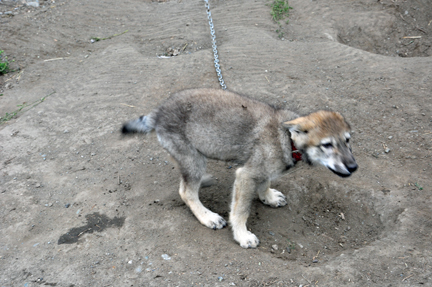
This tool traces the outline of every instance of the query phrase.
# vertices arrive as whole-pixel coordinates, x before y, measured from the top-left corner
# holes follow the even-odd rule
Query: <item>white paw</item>
[[[227,224],[227,223],[224,218],[223,218],[219,215],[210,211],[208,211],[204,214],[206,215],[199,221],[204,225],[210,228],[215,230],[224,228]]]
[[[287,203],[285,195],[281,193],[281,192],[274,189],[269,189],[265,194],[265,196],[264,197],[260,197],[260,199],[264,204],[269,205],[273,207],[279,207],[287,205]]]
[[[259,244],[259,240],[256,235],[248,231],[244,232],[243,232],[239,235],[234,235],[234,239],[239,243],[241,247],[246,248],[256,248]]]

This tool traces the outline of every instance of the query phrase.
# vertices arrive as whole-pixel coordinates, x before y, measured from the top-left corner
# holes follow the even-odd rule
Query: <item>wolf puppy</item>
[[[256,248],[260,241],[255,235],[247,230],[246,224],[252,200],[257,195],[262,202],[273,207],[286,206],[286,198],[282,193],[270,187],[271,181],[282,175],[295,165],[296,161],[302,160],[310,164],[319,164],[325,166],[338,175],[344,177],[349,176],[358,168],[349,144],[350,134],[350,127],[338,112],[320,111],[301,118],[292,111],[276,109],[264,103],[227,91],[207,89],[196,89],[179,92],[171,96],[160,106],[147,115],[125,123],[122,129],[122,134],[139,133],[149,133],[155,129],[160,144],[177,162],[181,175],[179,192],[182,199],[202,224],[213,229],[220,229],[226,226],[226,222],[222,217],[203,206],[198,197],[200,187],[209,176],[205,174],[207,159],[213,159],[238,162],[242,165],[237,170],[233,190],[230,216],[229,220],[233,231],[234,238],[243,248]]]

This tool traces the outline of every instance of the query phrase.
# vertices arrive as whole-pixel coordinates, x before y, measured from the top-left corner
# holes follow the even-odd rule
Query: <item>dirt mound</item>
[[[13,72],[0,77],[0,115],[4,121],[0,128],[0,286],[261,286],[427,286],[432,284],[431,206],[432,142],[432,59],[431,55],[432,11],[429,1],[322,0],[318,1],[291,0],[289,22],[278,24],[271,19],[270,8],[265,1],[210,1],[224,80],[230,90],[303,114],[322,109],[341,112],[353,128],[351,143],[359,168],[351,178],[341,179],[326,169],[299,163],[293,171],[271,185],[288,196],[288,206],[272,209],[255,199],[247,226],[262,242],[257,249],[243,249],[234,241],[230,227],[215,231],[201,225],[178,196],[179,173],[157,141],[157,136],[122,138],[118,132],[124,121],[146,114],[174,92],[188,88],[220,88],[215,73],[207,16],[203,1],[113,1],[39,0],[39,7],[28,6],[19,1],[0,1],[0,48],[8,58]],[[203,204],[228,220],[236,163],[210,161],[208,170],[216,179],[216,184],[199,192]]]
[[[427,57],[432,55],[432,14],[430,10],[431,3],[427,0],[415,1],[415,3],[410,1],[391,1],[383,0],[373,4],[368,1],[359,1],[354,5],[352,14],[344,19],[348,22],[338,23],[338,41],[346,45],[373,53],[389,56],[412,57]]]

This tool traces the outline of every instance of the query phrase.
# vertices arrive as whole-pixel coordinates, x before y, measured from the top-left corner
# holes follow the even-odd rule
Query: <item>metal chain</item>
[[[227,90],[225,89],[227,88],[223,79],[222,74],[220,67],[216,42],[216,37],[213,22],[211,15],[210,6],[208,2],[208,0],[204,0],[207,13],[207,17],[209,21],[210,31],[212,39],[212,46],[214,55],[214,59],[215,67],[218,79],[221,86],[223,90]]]

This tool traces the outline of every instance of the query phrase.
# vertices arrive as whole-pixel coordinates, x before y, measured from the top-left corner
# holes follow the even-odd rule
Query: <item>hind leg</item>
[[[257,191],[260,199],[264,204],[274,207],[278,207],[285,206],[287,203],[285,195],[284,195],[279,191],[275,189],[271,189],[270,186],[270,181],[268,181]]]
[[[199,190],[201,185],[209,185],[209,177],[205,175],[206,165],[206,160],[205,156],[198,152],[192,144],[180,134],[173,133],[157,127],[157,133],[159,141],[163,147],[167,150],[175,161],[181,173],[181,179],[179,193],[182,199],[199,221],[204,225],[213,229],[220,229],[226,226],[226,221],[219,215],[204,207],[199,198]]]
[[[226,226],[226,221],[219,215],[211,211],[205,207],[203,205],[199,199],[200,180],[192,180],[186,176],[182,175],[179,192],[182,199],[190,209],[197,219],[204,225],[210,228],[215,229],[220,229]]]

